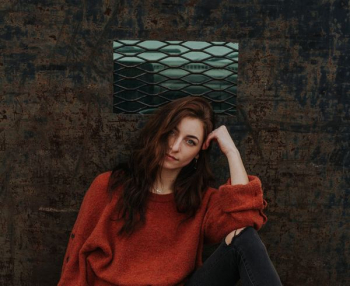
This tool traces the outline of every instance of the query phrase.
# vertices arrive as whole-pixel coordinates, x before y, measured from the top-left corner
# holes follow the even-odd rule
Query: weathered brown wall
[[[350,21],[349,0],[298,1],[294,0],[236,1],[206,0],[170,1],[94,0],[17,1],[3,0],[0,5],[0,243],[0,285],[53,285],[57,283],[68,237],[84,194],[93,178],[124,158],[127,144],[146,117],[137,115],[131,116],[112,114],[112,39],[132,39],[240,41],[239,91],[238,95],[239,111],[236,119],[221,119],[230,129],[243,158],[248,172],[261,176],[269,205],[268,210],[269,222],[260,232],[284,285],[350,285],[350,217],[349,188],[350,182],[349,125]],[[219,182],[223,182],[227,173],[226,160],[217,150],[213,159]]]

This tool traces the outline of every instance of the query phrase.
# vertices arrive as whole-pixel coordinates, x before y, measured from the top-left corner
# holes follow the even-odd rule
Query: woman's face
[[[203,124],[201,120],[195,118],[185,117],[180,122],[170,133],[168,139],[168,150],[162,167],[166,169],[179,170],[190,163],[195,157],[198,159],[198,154],[201,149],[204,137],[204,131]]]

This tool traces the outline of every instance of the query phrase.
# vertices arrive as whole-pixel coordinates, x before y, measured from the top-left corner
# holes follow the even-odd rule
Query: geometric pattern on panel
[[[113,45],[113,59],[114,63],[113,80],[113,112],[131,114],[150,114],[159,107],[177,98],[188,96],[198,96],[203,97],[210,101],[215,113],[223,115],[235,115],[236,111],[238,64],[238,43],[222,42],[176,41],[161,41],[149,40],[145,41],[135,40],[114,40]]]

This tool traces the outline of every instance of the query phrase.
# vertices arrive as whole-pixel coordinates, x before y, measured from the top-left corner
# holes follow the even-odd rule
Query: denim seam
[[[242,250],[238,247],[234,247],[233,250],[234,250],[240,255],[243,262],[243,264],[251,284],[251,285],[255,286],[259,286],[256,284],[255,284],[252,273],[249,269],[251,268],[247,267],[246,259],[244,254]]]
[[[219,256],[215,261],[214,260],[212,264],[215,264],[222,259],[223,256],[230,254],[230,251],[228,251],[230,250],[226,251],[221,255],[220,254],[220,258]],[[194,286],[201,286],[201,285],[196,283]],[[189,280],[188,283],[191,279],[191,276]]]

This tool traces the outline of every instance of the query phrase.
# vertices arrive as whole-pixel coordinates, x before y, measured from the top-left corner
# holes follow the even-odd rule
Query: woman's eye
[[[196,145],[194,141],[192,140],[187,140],[188,144],[195,146]]]

